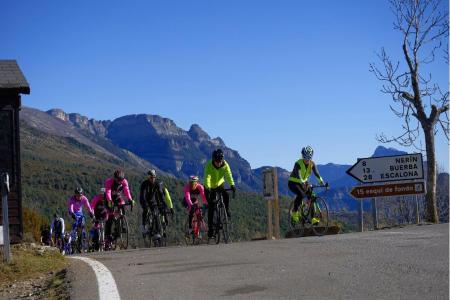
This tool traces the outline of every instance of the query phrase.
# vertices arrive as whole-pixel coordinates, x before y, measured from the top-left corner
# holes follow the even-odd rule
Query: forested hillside
[[[96,194],[103,185],[105,179],[112,175],[115,169],[124,168],[131,187],[133,197],[138,201],[138,189],[141,181],[145,179],[146,170],[138,165],[125,164],[120,160],[95,150],[70,137],[61,137],[42,132],[22,123],[21,128],[22,173],[23,187],[23,206],[37,212],[50,220],[52,214],[57,210],[63,213],[63,217],[67,220],[67,200],[72,194],[75,186],[82,186],[90,199]],[[244,193],[238,192],[236,199],[232,201],[234,240],[246,240],[264,235],[266,227],[266,212],[265,203],[257,193]],[[163,180],[166,184],[172,196],[176,211],[174,228],[170,230],[171,241],[175,243],[182,241],[184,224],[186,215],[181,203],[183,181],[164,176]],[[140,244],[139,223],[141,211],[139,206],[129,213],[132,236],[131,243],[135,246]]]

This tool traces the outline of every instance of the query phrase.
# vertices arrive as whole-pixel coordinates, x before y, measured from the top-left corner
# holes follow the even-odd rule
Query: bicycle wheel
[[[145,247],[151,248],[152,246],[152,240],[151,238],[153,230],[152,225],[153,222],[152,217],[150,213],[147,213],[146,220],[145,224],[147,229],[145,233],[142,233],[143,240],[144,246]]]
[[[185,240],[186,246],[192,245],[193,243],[193,239],[192,232],[190,235],[189,230],[189,219],[188,217],[185,223]]]
[[[314,202],[312,213],[312,219],[314,219],[319,222],[312,225],[312,230],[315,234],[319,236],[323,235],[327,232],[329,224],[329,213],[328,206],[326,202],[323,198],[319,197],[318,196]]]
[[[155,215],[153,219],[152,232],[153,236],[151,237],[153,241],[153,243],[155,247],[159,247],[163,246],[163,240],[162,242],[163,237],[163,233],[161,219],[159,213],[160,212],[155,212]]]
[[[220,210],[220,217],[222,225],[222,233],[224,242],[227,244],[230,242],[231,242],[229,229],[230,225],[228,219],[228,217],[226,211],[224,207],[223,206]]]
[[[216,207],[213,218],[213,224],[215,239],[216,244],[218,244],[220,243],[221,235],[221,228],[222,226],[220,216],[220,208]]]
[[[118,235],[116,239],[115,240],[120,249],[127,249],[128,247],[128,223],[125,215],[123,215],[116,221],[117,227],[118,225],[117,231]]]

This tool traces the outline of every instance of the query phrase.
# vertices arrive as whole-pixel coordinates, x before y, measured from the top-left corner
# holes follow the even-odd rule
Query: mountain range
[[[67,113],[60,109],[54,109],[44,112],[33,108],[23,107],[20,114],[21,122],[36,130],[53,135],[71,139],[112,159],[121,161],[123,165],[134,170],[138,173],[144,174],[150,168],[156,168],[162,175],[177,178],[184,180],[190,175],[195,174],[202,177],[205,163],[209,160],[213,150],[217,148],[223,149],[225,157],[231,168],[238,187],[243,190],[261,193],[262,189],[262,172],[268,166],[252,169],[248,161],[243,158],[237,151],[228,147],[220,137],[211,138],[199,125],[193,124],[188,131],[178,127],[174,121],[157,115],[141,114],[123,116],[113,120],[100,121],[75,113]],[[358,202],[349,196],[350,189],[358,183],[345,172],[352,166],[330,163],[318,166],[320,173],[332,187],[328,194],[332,209],[343,209],[352,210],[356,209]],[[290,195],[287,185],[287,181],[290,171],[277,167],[280,195]],[[393,148],[378,146],[372,156],[400,155],[407,153]]]

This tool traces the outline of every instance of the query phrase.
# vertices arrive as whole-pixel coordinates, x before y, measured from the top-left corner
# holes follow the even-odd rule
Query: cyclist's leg
[[[209,192],[209,197],[207,198],[209,210],[208,208],[208,236],[210,239],[213,235],[213,220],[215,208],[214,205],[215,205],[214,201],[216,196],[216,192],[215,190],[211,190],[210,194]]]
[[[291,222],[295,224],[299,222],[300,220],[300,214],[298,210],[300,205],[301,205],[303,197],[304,197],[304,193],[302,189],[300,184],[289,181],[288,186],[291,191],[295,194],[296,194],[296,197],[294,201],[294,205],[291,214]]]
[[[146,229],[147,221],[148,209],[148,205],[146,200],[140,200],[139,202],[141,206],[142,210],[141,228],[141,232],[144,234],[147,233],[148,229],[147,227]]]
[[[109,216],[105,223],[105,236],[108,241],[112,241],[112,237],[111,232],[113,221],[113,217],[111,216]]]
[[[229,220],[231,217],[229,206],[229,196],[228,192],[223,189],[221,191],[223,200],[224,202],[225,207],[228,218]]]
[[[188,220],[189,229],[192,229],[192,223],[194,212],[194,207],[191,207],[191,210],[189,212],[189,222]]]
[[[294,201],[294,206],[293,211],[296,212],[297,212],[300,205],[305,194],[304,193],[303,189],[302,189],[300,184],[289,181],[288,186],[291,192],[292,192],[297,195]]]

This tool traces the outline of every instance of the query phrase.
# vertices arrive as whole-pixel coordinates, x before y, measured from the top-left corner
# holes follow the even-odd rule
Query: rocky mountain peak
[[[378,146],[375,150],[373,155],[371,156],[375,157],[388,156],[399,155],[403,155],[408,154],[407,152],[398,150],[394,148],[387,148],[383,146]]]
[[[52,109],[45,112],[48,114],[65,122],[69,123],[74,126],[81,129],[89,131],[92,134],[101,136],[105,137],[107,133],[107,129],[111,121],[98,121],[94,119],[89,119],[88,117],[80,115],[79,113],[67,113],[60,109]]]
[[[63,110],[59,109],[50,109],[52,110],[48,110],[46,113],[54,117],[66,122],[69,121],[69,117],[68,116]]]
[[[215,137],[217,138],[211,139],[211,143],[217,147],[225,147],[225,143],[224,142],[220,137]]]
[[[206,141],[210,140],[210,136],[197,124],[192,124],[188,132],[189,135],[194,141],[199,142]]]
[[[177,126],[174,121],[168,118],[165,118],[158,115],[146,115],[146,118],[148,122],[154,129],[158,135],[173,136],[187,136],[187,133],[182,129]]]

